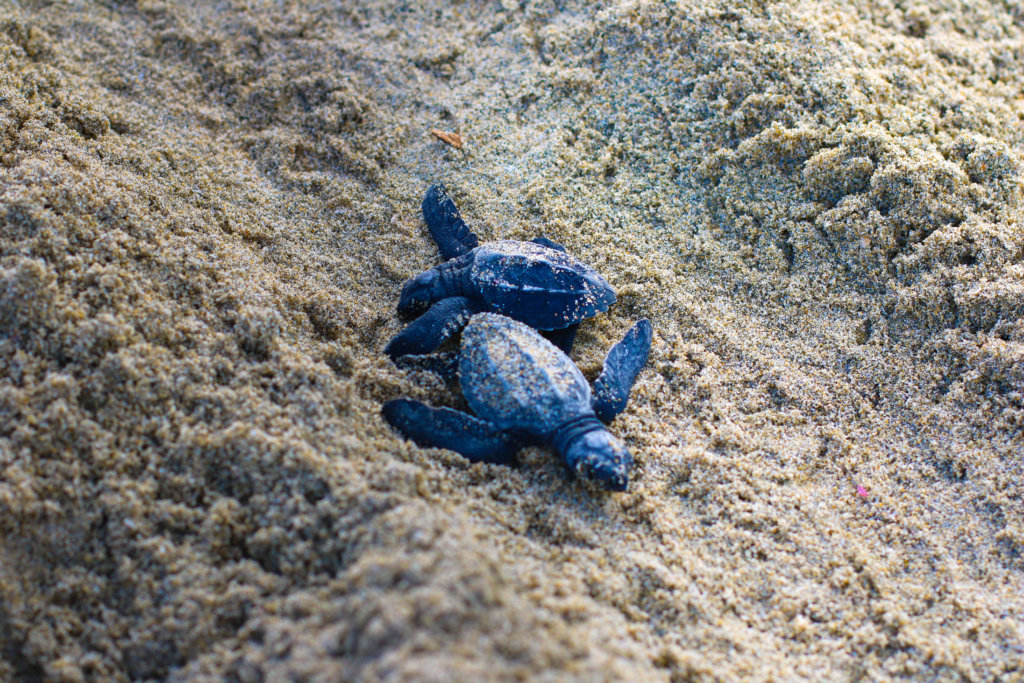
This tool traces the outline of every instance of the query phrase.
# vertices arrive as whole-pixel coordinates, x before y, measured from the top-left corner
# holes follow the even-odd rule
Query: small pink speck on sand
[[[863,498],[867,498],[869,494],[867,489],[863,485],[858,485],[856,491],[857,495]]]

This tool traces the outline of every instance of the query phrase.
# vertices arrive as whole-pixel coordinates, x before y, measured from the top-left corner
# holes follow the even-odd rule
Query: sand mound
[[[587,3],[533,1],[492,3],[233,3],[113,2],[0,8],[0,678],[15,680],[532,680],[1007,679],[1024,675],[1024,325],[1024,125],[1024,12],[1004,2],[623,2],[599,10]],[[627,411],[613,424],[639,461],[628,494],[608,494],[571,479],[548,450],[526,449],[519,468],[472,465],[451,452],[420,449],[400,439],[379,419],[380,402],[403,395],[453,405],[458,391],[427,372],[400,373],[380,353],[400,325],[393,310],[402,281],[439,260],[418,213],[423,191],[443,179],[481,239],[552,237],[599,269],[620,293],[616,307],[582,327],[573,357],[592,378],[607,348],[640,315],[652,318],[656,345]],[[432,128],[460,132],[467,145],[458,151],[428,134]]]

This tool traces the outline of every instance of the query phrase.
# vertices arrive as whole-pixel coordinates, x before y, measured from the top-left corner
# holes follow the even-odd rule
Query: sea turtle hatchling
[[[439,183],[429,188],[422,203],[424,218],[445,262],[407,281],[403,288],[398,305],[399,314],[406,317],[426,311],[391,340],[385,351],[393,359],[406,355],[422,355],[432,351],[461,328],[473,314],[484,312],[500,313],[541,330],[550,331],[547,336],[566,353],[570,350],[578,323],[608,309],[617,299],[609,283],[593,268],[567,253],[562,246],[544,237],[528,241],[500,240],[479,245],[477,236],[469,230],[443,185]]]
[[[602,483],[610,490],[625,491],[632,459],[624,444],[603,426],[624,409],[637,374],[647,362],[653,333],[649,320],[641,319],[609,352],[593,390],[575,364],[563,352],[529,326],[498,314],[484,313],[473,316],[462,333],[458,366],[462,391],[475,416],[448,408],[434,408],[410,399],[392,400],[383,406],[382,415],[394,428],[421,446],[448,448],[475,462],[510,463],[520,447],[532,443],[551,444],[571,471]]]

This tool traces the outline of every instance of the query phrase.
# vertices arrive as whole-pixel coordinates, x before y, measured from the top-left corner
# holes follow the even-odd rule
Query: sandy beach
[[[13,681],[980,681],[1024,681],[1024,9],[1017,2],[860,0],[377,2],[0,1],[0,680]],[[442,180],[480,240],[552,238],[602,273],[619,295],[610,311],[582,324],[572,358],[593,380],[609,347],[640,317],[652,320],[655,345],[626,410],[610,426],[636,457],[628,492],[612,493],[574,478],[548,448],[527,447],[515,467],[471,463],[451,451],[416,447],[381,420],[381,404],[398,396],[459,407],[459,388],[426,371],[399,371],[382,351],[404,324],[394,310],[403,281],[441,262],[419,211],[424,191]],[[461,150],[430,134],[433,129],[461,136]]]

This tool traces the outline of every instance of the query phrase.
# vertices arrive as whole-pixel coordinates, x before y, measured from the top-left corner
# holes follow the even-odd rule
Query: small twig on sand
[[[461,150],[463,146],[463,141],[460,134],[456,132],[447,132],[435,128],[430,131],[433,136],[455,148]]]

